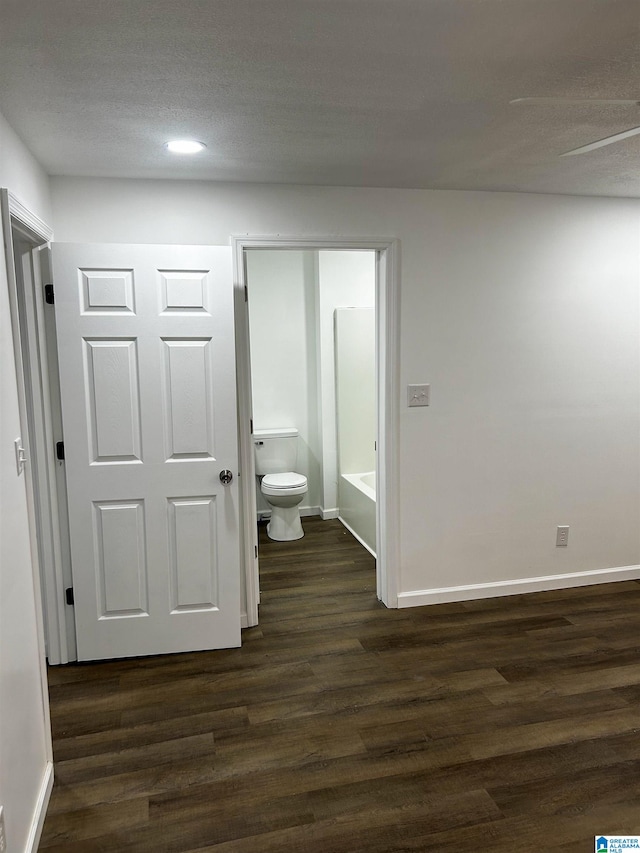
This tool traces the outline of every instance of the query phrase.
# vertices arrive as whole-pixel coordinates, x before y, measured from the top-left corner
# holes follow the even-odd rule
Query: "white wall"
[[[374,308],[338,308],[335,312],[335,356],[338,458],[339,474],[365,473],[374,471],[376,466],[375,442],[376,438],[375,335],[376,328]]]
[[[639,353],[639,204],[638,200],[490,193],[206,184],[202,182],[120,181],[54,178],[54,220],[58,240],[226,243],[230,234],[397,237],[401,240],[400,391],[396,406],[400,424],[400,590],[411,591],[640,564]],[[407,409],[405,384],[431,382],[431,407]],[[556,525],[571,525],[569,548],[555,548]]]
[[[249,309],[253,411],[254,429],[296,427],[299,433],[297,471],[308,477],[308,491],[300,510],[319,507],[321,485],[317,374],[316,318],[315,308],[317,277],[315,253],[310,251],[249,250],[247,254],[247,273]],[[258,491],[258,511],[269,510],[268,504]]]
[[[318,254],[318,319],[319,371],[323,481],[323,509],[327,515],[338,515],[338,474],[337,451],[334,316],[336,307],[374,307],[376,278],[375,264],[376,254],[371,251],[336,251],[320,250]],[[371,427],[375,433],[375,419]],[[370,369],[376,370],[373,361]]]
[[[4,806],[8,848],[12,852],[24,851],[51,753],[47,714],[43,704],[42,681],[43,662],[36,613],[36,598],[32,571],[24,476],[17,477],[13,441],[23,433],[19,418],[17,390],[4,252],[0,245],[0,805]],[[51,216],[48,179],[4,119],[0,115],[0,186],[9,188],[32,211],[50,224]]]

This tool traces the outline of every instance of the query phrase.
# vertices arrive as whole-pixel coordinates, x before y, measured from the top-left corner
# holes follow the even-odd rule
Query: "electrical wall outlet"
[[[6,853],[7,848],[5,828],[4,817],[4,808],[0,805],[0,853]]]
[[[409,407],[424,406],[428,406],[430,402],[430,384],[422,384],[418,385],[407,385],[407,404]]]
[[[568,545],[569,526],[558,526],[557,528],[556,547],[564,547]]]

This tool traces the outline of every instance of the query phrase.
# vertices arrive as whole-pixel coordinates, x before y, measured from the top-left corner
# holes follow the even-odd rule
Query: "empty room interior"
[[[0,286],[0,850],[9,853],[230,853],[464,851],[618,850],[611,837],[640,838],[640,84],[640,7],[637,0],[153,0],[4,0],[0,5],[0,197],[3,234]]]

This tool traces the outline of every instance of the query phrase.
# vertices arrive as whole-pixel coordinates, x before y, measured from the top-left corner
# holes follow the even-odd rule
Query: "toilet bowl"
[[[261,493],[271,508],[271,517],[266,531],[270,538],[277,541],[287,541],[299,539],[304,536],[298,507],[303,500],[308,488],[307,477],[293,470],[297,460],[298,431],[294,428],[280,428],[268,430],[254,430],[253,434],[255,449],[256,473],[259,480]]]
[[[307,480],[305,476],[294,472],[286,472],[266,475],[262,478],[261,491],[267,502],[271,507],[271,518],[267,526],[267,533],[270,538],[277,541],[287,541],[299,539],[304,536],[298,507],[307,492]]]

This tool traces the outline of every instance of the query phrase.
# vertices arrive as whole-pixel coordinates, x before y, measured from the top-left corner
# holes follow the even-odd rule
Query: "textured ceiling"
[[[640,196],[640,135],[577,157],[559,158],[561,152],[640,124],[640,108],[633,105],[508,105],[515,97],[640,98],[640,0],[55,0],[0,0],[0,109],[51,175],[177,178],[359,186],[506,190],[628,196]],[[206,153],[181,160],[163,150],[165,140],[187,136],[206,142]]]

